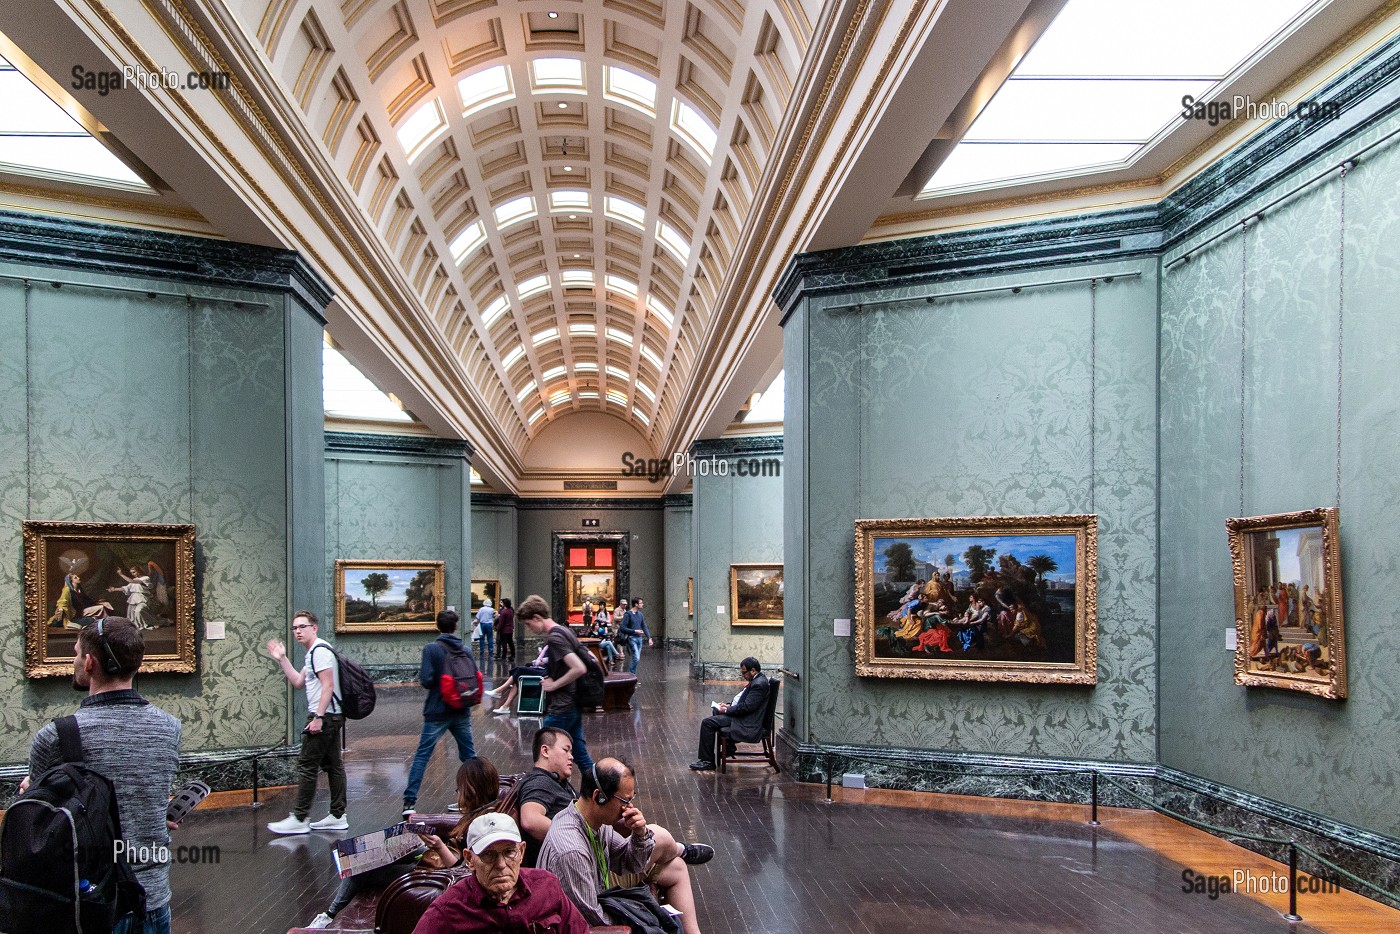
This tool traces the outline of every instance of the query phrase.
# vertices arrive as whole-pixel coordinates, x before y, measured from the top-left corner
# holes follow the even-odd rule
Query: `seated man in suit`
[[[728,728],[740,738],[757,736],[761,733],[770,685],[768,678],[762,674],[760,664],[754,657],[747,657],[740,662],[741,674],[747,684],[731,704],[714,704],[716,714],[705,718],[701,723],[698,759],[689,766],[692,770],[703,771],[715,769],[715,739],[719,730]]]

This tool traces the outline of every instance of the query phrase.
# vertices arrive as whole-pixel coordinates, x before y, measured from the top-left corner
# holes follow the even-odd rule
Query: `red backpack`
[[[443,647],[445,655],[442,673],[439,677],[439,687],[444,703],[450,710],[463,711],[480,704],[483,694],[484,680],[470,652],[444,642]]]

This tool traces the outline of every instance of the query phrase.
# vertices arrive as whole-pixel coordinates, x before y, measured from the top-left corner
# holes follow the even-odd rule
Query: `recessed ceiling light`
[[[566,102],[558,102],[558,108],[562,110],[563,109],[567,109],[568,105]]]
[[[557,11],[549,11],[547,14],[548,18],[553,19],[557,19],[559,15]]]
[[[575,253],[574,255],[573,253],[573,258],[580,258],[580,254]]]
[[[575,220],[577,219],[577,215],[575,214],[571,214],[567,217],[571,220]]]
[[[574,169],[571,165],[567,165],[564,167],[564,171],[569,172],[570,172]]]

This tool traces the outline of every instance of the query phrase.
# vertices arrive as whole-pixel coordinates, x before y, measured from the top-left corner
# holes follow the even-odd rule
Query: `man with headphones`
[[[658,843],[657,835],[634,802],[637,796],[636,779],[632,768],[620,758],[605,758],[582,772],[580,797],[553,817],[538,857],[538,866],[557,875],[564,890],[591,925],[601,926],[624,923],[613,918],[600,903],[600,895],[609,889],[635,881],[619,882],[618,876],[645,874]],[[685,861],[677,856],[666,862],[663,873],[653,880],[671,908],[681,913],[678,920],[686,934],[699,934],[693,893]]]
[[[78,725],[84,764],[113,782],[127,854],[169,852],[171,826],[166,823],[166,813],[178,762],[181,727],[176,717],[153,705],[134,690],[133,679],[144,659],[144,642],[140,630],[126,618],[106,617],[84,625],[77,636],[72,687],[88,693],[74,716]],[[147,896],[145,923],[128,916],[117,923],[113,934],[170,934],[170,907],[169,862],[133,862],[132,867]],[[32,741],[28,776],[20,787],[21,794],[47,770],[63,762],[57,727],[51,722],[39,730]]]

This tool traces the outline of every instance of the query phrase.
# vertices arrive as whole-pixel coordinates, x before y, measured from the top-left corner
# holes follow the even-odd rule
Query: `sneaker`
[[[406,803],[401,812],[401,816],[407,818],[412,816],[417,811],[414,803]]]
[[[315,917],[307,926],[308,929],[322,929],[329,928],[334,920],[331,916],[326,913],[322,912]]]
[[[311,830],[324,831],[345,831],[349,829],[348,819],[345,815],[337,816],[328,814],[325,818],[313,822],[308,825]]]
[[[711,771],[715,769],[715,764],[706,760],[697,760],[689,765],[689,769],[697,771]]]
[[[267,824],[267,828],[274,833],[287,835],[300,834],[307,834],[312,826],[305,821],[297,819],[294,814],[290,814],[285,819]]]
[[[447,806],[447,812],[459,813],[461,809],[460,805],[456,803],[452,803]]]
[[[493,715],[510,714],[512,709],[508,706],[502,706],[497,708],[492,711]]]
[[[682,850],[680,856],[683,862],[689,865],[700,865],[706,863],[712,859],[715,853],[714,849],[710,845],[690,843],[692,844],[681,844]]]
[[[500,698],[503,692],[500,687],[494,689],[483,691],[483,695],[496,699]]]

